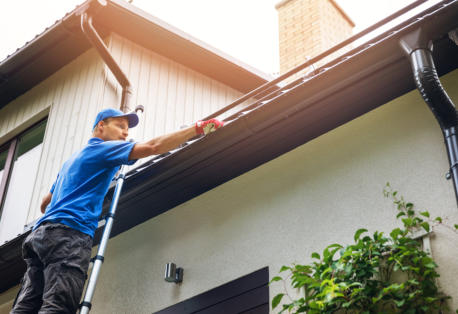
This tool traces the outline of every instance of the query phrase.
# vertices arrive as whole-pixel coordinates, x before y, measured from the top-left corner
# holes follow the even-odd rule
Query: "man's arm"
[[[129,156],[129,160],[140,159],[149,156],[162,154],[170,151],[177,147],[181,144],[194,137],[199,134],[207,134],[214,131],[224,125],[223,122],[213,119],[206,121],[200,121],[194,126],[189,127],[176,132],[175,132],[152,139],[144,143],[136,143]]]
[[[40,208],[42,213],[44,213],[47,207],[51,201],[52,197],[52,195],[49,191],[48,193],[44,198],[43,196],[42,202]]]

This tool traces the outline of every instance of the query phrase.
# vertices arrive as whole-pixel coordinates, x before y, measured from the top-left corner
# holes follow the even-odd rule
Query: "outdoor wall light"
[[[175,264],[173,263],[168,263],[166,264],[165,273],[165,281],[170,282],[181,283],[183,279],[183,268],[179,267],[177,268]]]

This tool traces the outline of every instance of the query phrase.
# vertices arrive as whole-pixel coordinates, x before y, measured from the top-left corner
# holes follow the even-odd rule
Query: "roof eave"
[[[245,64],[183,32],[149,14],[122,0],[101,1],[93,0],[88,0],[12,54],[0,63],[0,109],[10,102],[47,78],[83,53],[91,47],[81,31],[80,26],[80,14],[88,9],[94,16],[94,24],[103,37],[114,32],[136,43],[227,85],[244,94],[273,78],[268,75]]]

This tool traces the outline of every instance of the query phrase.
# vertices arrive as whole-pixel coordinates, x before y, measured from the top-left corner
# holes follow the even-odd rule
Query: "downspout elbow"
[[[114,59],[105,45],[102,39],[97,32],[92,24],[92,17],[85,12],[81,16],[81,28],[84,34],[89,41],[96,50],[107,65],[115,77],[118,82],[122,87],[122,96],[121,101],[120,110],[124,112],[130,111],[130,106],[129,106],[132,94],[132,86],[129,80],[120,67]]]
[[[408,56],[412,67],[415,83],[422,97],[432,111],[442,130],[457,126],[457,114],[455,106],[443,87],[439,79],[432,56],[432,44],[423,33],[421,29],[420,29],[406,36],[401,39],[401,45],[405,52]]]

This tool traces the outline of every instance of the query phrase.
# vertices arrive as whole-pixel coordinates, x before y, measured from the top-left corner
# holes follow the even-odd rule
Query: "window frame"
[[[3,175],[1,179],[0,186],[0,221],[2,216],[3,212],[4,203],[5,201],[9,183],[14,166],[14,160],[19,143],[19,139],[25,134],[43,122],[48,120],[48,117],[45,117],[24,130],[3,144],[0,144],[0,151],[8,150],[8,152],[3,171]]]

